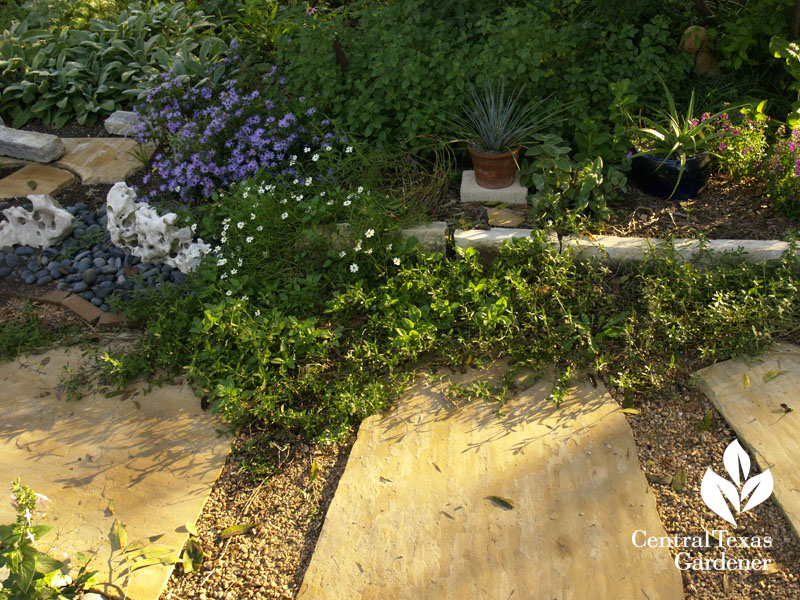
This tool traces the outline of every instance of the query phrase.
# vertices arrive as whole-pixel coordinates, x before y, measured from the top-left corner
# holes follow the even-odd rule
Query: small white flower
[[[257,219],[256,218],[256,215],[253,213],[250,214],[250,219],[253,220]]]
[[[351,202],[350,200],[347,200],[343,202],[343,206],[348,207],[346,206],[350,206]]]
[[[221,247],[219,245],[215,247],[212,252],[217,253],[221,250]]]
[[[366,250],[365,249],[365,253],[369,255],[371,255],[373,251],[373,250],[374,249],[370,248]]]
[[[345,257],[347,253],[344,250],[340,252],[339,255],[341,258]]]
[[[349,269],[351,273],[355,273],[359,270],[359,266],[357,264],[353,263],[352,263],[349,268]]]
[[[260,310],[257,309],[254,314],[254,316],[259,317],[261,313]]]
[[[250,298],[246,295],[243,295],[241,298],[242,301],[246,301]]]
[[[365,233],[365,236],[366,238],[370,238],[374,236],[375,232],[374,229],[369,228]]]
[[[312,150],[311,149],[310,147],[304,147],[304,150],[303,148],[304,153],[308,153]]]
[[[292,185],[296,185],[300,182],[299,181],[298,179],[294,179],[292,183],[294,184]]]
[[[359,239],[354,249],[357,252],[361,250],[362,246],[362,241],[360,240]]]
[[[359,194],[363,193],[364,189],[362,186],[359,186],[357,189],[357,193]]]
[[[238,270],[236,268],[232,268],[230,271],[230,274],[233,275],[237,274]]]
[[[245,223],[243,222],[238,222],[237,224],[237,228],[241,230],[244,227]]]
[[[242,257],[241,259],[240,257],[237,262],[237,266],[240,267],[242,267],[243,261]]]
[[[297,155],[291,155],[290,157],[290,161],[293,162],[295,162],[297,159],[298,158]]]
[[[400,258],[399,257],[395,257],[393,258],[393,262],[396,266],[400,266],[401,262]]]
[[[312,161],[317,162],[319,159],[319,155],[315,153],[312,157]]]
[[[260,225],[257,227],[257,231],[259,232],[263,231],[263,227],[264,226]]]
[[[223,234],[220,239],[220,241],[223,245],[224,244],[227,242],[227,236]]]
[[[217,266],[223,266],[227,263],[227,259],[223,257],[224,258],[219,258],[217,262]]]
[[[230,296],[232,295],[232,291],[230,290],[229,289],[226,293],[226,296]]]
[[[313,181],[313,177],[310,177],[306,179],[304,185],[307,187],[311,186]]]
[[[248,236],[246,239],[246,243],[248,243],[248,244],[252,242],[254,238],[252,237],[254,236]]]
[[[329,206],[333,205],[335,203],[331,200],[330,200],[326,202],[326,205]]]
[[[326,190],[325,192],[324,190],[320,192],[320,197],[324,197],[326,194]]]
[[[345,150],[345,153],[352,153],[353,151],[353,147],[351,146],[347,146]]]
[[[191,225],[191,229],[192,233],[195,233],[197,228],[197,224],[196,223]]]
[[[387,250],[390,251],[392,250],[393,244],[391,243],[387,245]]]
[[[25,508],[25,518],[28,524],[28,526],[31,526],[31,514],[29,509],[27,508]]]
[[[283,214],[282,212],[281,218],[282,220],[286,220],[288,217],[288,212],[284,212]]]
[[[332,148],[330,145],[327,145],[324,147],[325,151],[329,151],[333,149]]]
[[[226,279],[228,275],[226,274],[228,273],[224,273],[220,275],[220,279]]]
[[[280,204],[284,204],[284,205],[289,201],[286,199],[282,199],[284,200],[281,200]]]

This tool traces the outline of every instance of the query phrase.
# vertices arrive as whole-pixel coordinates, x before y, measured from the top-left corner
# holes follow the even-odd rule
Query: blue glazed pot
[[[644,192],[662,198],[669,198],[673,190],[680,173],[680,159],[664,159],[657,156],[643,155],[632,158],[631,167],[631,180]],[[671,198],[678,200],[685,200],[695,197],[699,191],[707,181],[710,171],[711,157],[708,153],[686,158],[684,170],[677,188]]]

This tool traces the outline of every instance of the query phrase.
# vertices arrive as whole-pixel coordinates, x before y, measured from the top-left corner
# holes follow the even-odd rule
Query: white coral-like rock
[[[121,182],[114,185],[107,196],[107,227],[112,241],[117,247],[129,251],[144,262],[167,264],[183,272],[190,272],[198,266],[203,257],[211,248],[200,239],[193,243],[191,229],[187,227],[177,229],[174,224],[178,216],[174,213],[168,213],[162,216],[152,207],[146,204],[137,204],[134,192],[125,183]]]
[[[75,217],[65,210],[52,197],[45,195],[28,195],[28,199],[32,204],[32,210],[28,211],[19,206],[7,208],[3,212],[8,221],[0,223],[0,246],[26,245],[37,248],[43,248],[57,244],[70,234],[75,226]]]

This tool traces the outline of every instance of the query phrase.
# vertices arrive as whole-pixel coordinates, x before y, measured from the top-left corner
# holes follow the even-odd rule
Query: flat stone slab
[[[45,494],[52,502],[42,523],[52,524],[55,529],[36,544],[58,558],[97,551],[90,568],[98,570],[96,590],[109,597],[136,600],[157,600],[173,567],[157,564],[130,573],[119,550],[112,550],[109,534],[116,518],[125,526],[130,544],[142,539],[146,544],[169,548],[171,556],[178,556],[188,535],[183,525],[197,519],[228,454],[231,438],[218,436],[216,430],[224,428],[218,418],[204,412],[188,385],[166,385],[145,394],[143,385],[129,386],[122,395],[109,398],[96,393],[75,402],[66,402],[58,382],[66,365],[75,370],[82,357],[78,348],[57,350],[0,364],[0,485],[7,487],[17,476],[35,491]],[[0,524],[14,521],[14,513],[7,495],[0,504]]]
[[[63,142],[67,152],[56,164],[79,175],[83,184],[111,184],[123,181],[137,170],[142,167],[142,163],[131,154],[140,147],[135,140],[119,138],[65,138]],[[146,146],[145,150],[148,157],[152,154],[153,149]]]
[[[462,179],[460,191],[460,196],[461,202],[474,203],[501,203],[521,205],[527,205],[527,198],[528,192],[527,188],[522,186],[519,181],[519,173],[517,173],[514,183],[509,187],[498,189],[490,189],[481,187],[476,183],[474,170],[465,170],[462,174]]]
[[[774,485],[773,492],[775,501],[785,514],[796,535],[800,538],[800,347],[786,343],[778,343],[762,356],[752,360],[740,359],[724,361],[698,372],[699,386],[734,431],[742,444],[750,450],[761,471],[771,470]]]
[[[494,228],[488,230],[456,230],[454,233],[454,243],[457,248],[464,248],[473,247],[480,251],[492,253],[499,252],[500,247],[505,243],[517,238],[529,238],[534,231],[530,229]]]
[[[517,227],[525,221],[525,216],[517,212],[503,208],[488,208],[488,221],[491,226],[500,227],[513,228]]]
[[[447,222],[432,222],[403,230],[399,233],[402,239],[416,238],[422,248],[427,251],[432,252],[438,252],[442,253],[446,252],[447,242]]]
[[[41,194],[52,195],[75,181],[75,176],[68,171],[50,166],[39,164],[30,164],[0,180],[0,199],[5,199],[19,197],[26,197],[31,194]],[[33,189],[27,184],[32,181],[37,185]]]
[[[632,433],[622,413],[601,385],[595,389],[587,382],[576,385],[558,409],[548,398],[553,382],[541,381],[504,405],[479,399],[459,407],[444,396],[445,383],[416,383],[387,415],[369,417],[362,424],[299,592],[299,600],[385,599],[402,600],[588,599],[605,598],[683,600],[682,579],[667,549],[637,548],[632,543],[633,532],[642,529],[659,537],[665,534],[638,460]],[[514,508],[504,508],[489,496],[509,500]]]
[[[60,138],[54,135],[19,130],[0,125],[0,155],[37,162],[50,162],[57,159],[65,153],[65,146]]]

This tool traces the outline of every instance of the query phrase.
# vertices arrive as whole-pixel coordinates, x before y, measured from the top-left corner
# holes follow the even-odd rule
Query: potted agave
[[[634,124],[631,137],[638,152],[632,155],[631,178],[642,191],[658,197],[683,200],[695,197],[708,179],[712,157],[721,137],[726,136],[724,132],[713,130],[717,117],[733,108],[710,115],[705,112],[700,119],[694,115],[695,95],[692,90],[686,114],[678,113],[674,99],[663,79],[662,82],[668,107],[655,118],[639,117],[639,126],[629,114],[628,116]]]
[[[558,115],[565,110],[566,106],[545,107],[545,99],[530,103],[522,103],[523,87],[507,94],[504,79],[496,82],[487,82],[480,92],[471,83],[468,88],[469,96],[460,115],[451,117],[451,127],[461,138],[453,141],[465,141],[472,158],[476,182],[481,187],[492,189],[508,187],[514,182],[518,166],[517,156],[522,147],[528,144],[533,135],[559,121]]]

